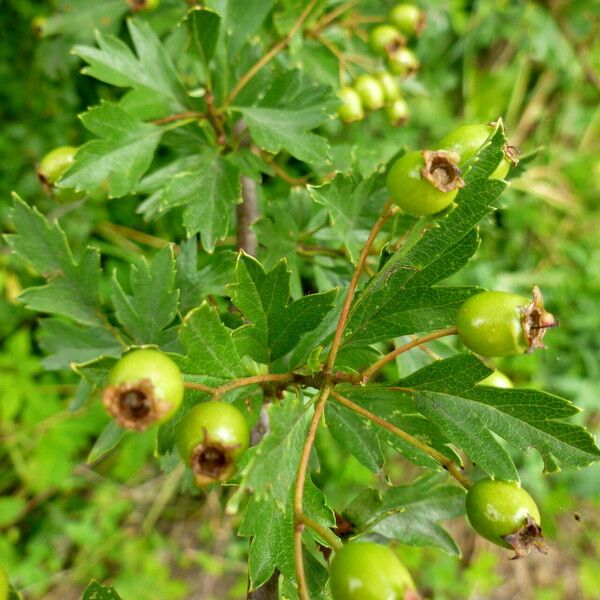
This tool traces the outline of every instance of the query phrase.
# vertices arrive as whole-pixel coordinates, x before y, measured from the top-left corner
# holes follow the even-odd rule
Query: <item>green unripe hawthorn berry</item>
[[[43,185],[50,187],[54,185],[74,163],[77,148],[70,146],[62,146],[52,150],[43,157],[38,166],[37,171],[37,175]]]
[[[386,71],[381,71],[375,75],[375,76],[383,90],[385,103],[387,105],[393,104],[400,96],[400,89],[396,80],[393,75]]]
[[[184,384],[180,369],[170,357],[156,349],[138,349],[130,352],[118,361],[110,372],[103,396],[103,401],[107,410],[123,428],[142,431],[153,425],[162,423],[168,420],[181,404],[184,393]]]
[[[31,23],[31,27],[34,35],[38,37],[42,37],[44,33],[44,29],[48,19],[44,16],[38,15],[32,19]]]
[[[404,600],[406,593],[415,589],[414,583],[410,574],[398,557],[390,548],[377,543],[352,541],[346,544],[336,554],[330,565],[330,588],[334,600]],[[411,594],[413,598],[419,598],[415,594]]]
[[[518,294],[496,291],[488,291],[477,294],[468,299],[458,311],[456,324],[459,336],[464,345],[472,351],[483,356],[509,356],[532,351],[537,348],[545,348],[542,339],[547,328],[557,325],[552,314],[544,310],[543,301],[539,288],[534,287],[532,300]]]
[[[413,4],[408,4],[402,3],[395,6],[389,13],[388,20],[402,33],[409,36],[419,35],[425,27],[427,19],[426,13]]]
[[[467,162],[473,158],[494,132],[494,127],[490,125],[480,124],[473,124],[460,127],[452,131],[443,138],[436,147],[444,150],[453,151],[459,154],[461,158],[460,164],[463,168]],[[490,176],[491,179],[504,179],[508,173],[512,164],[516,164],[516,151],[510,146],[506,145],[504,151],[505,155],[499,165]]]
[[[391,72],[399,76],[408,77],[417,71],[420,67],[420,61],[410,48],[401,47],[388,55],[387,60],[387,65]]]
[[[540,526],[540,515],[537,505],[531,496],[516,483],[485,478],[477,482],[469,489],[466,499],[466,508],[469,521],[474,529],[483,537],[502,547],[513,549],[517,557],[521,557],[527,554],[532,546],[545,553],[545,547]]]
[[[128,0],[131,7],[132,12],[145,11],[152,11],[156,9],[160,4],[160,0]]]
[[[480,381],[478,385],[500,388],[505,389],[509,389],[514,387],[512,380],[505,374],[501,371],[495,370],[487,377],[481,381]]]
[[[370,110],[376,110],[383,107],[385,100],[384,95],[384,91],[379,81],[373,76],[366,74],[361,74],[355,81],[353,86],[359,96],[364,107]]]
[[[369,44],[374,53],[383,56],[389,55],[394,52],[399,48],[405,45],[406,41],[405,37],[393,26],[388,24],[383,24],[372,29],[369,35]]]
[[[229,479],[236,471],[236,460],[247,450],[249,443],[249,431],[247,423],[241,412],[231,404],[215,401],[198,404],[189,411],[178,426],[176,442],[181,457],[185,464],[191,467],[194,474],[196,484],[200,487]]]
[[[338,91],[338,97],[342,100],[342,104],[338,110],[338,115],[343,122],[348,123],[364,119],[364,112],[361,99],[359,95],[353,87],[345,86]]]
[[[386,113],[390,124],[396,126],[402,126],[407,122],[410,116],[410,110],[405,98],[399,98],[390,105],[386,107]]]
[[[409,214],[419,216],[434,214],[446,208],[454,199],[458,193],[458,189],[464,185],[457,165],[458,161],[458,156],[452,153],[440,151],[414,151],[406,154],[397,160],[388,172],[387,181],[388,190],[396,205]]]

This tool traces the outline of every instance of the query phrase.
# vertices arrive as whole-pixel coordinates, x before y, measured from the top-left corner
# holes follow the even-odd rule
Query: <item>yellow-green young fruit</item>
[[[373,76],[366,74],[361,74],[355,81],[353,86],[360,98],[363,106],[369,110],[376,110],[383,107],[385,102],[384,91],[379,81]]]
[[[379,83],[384,93],[384,100],[386,105],[392,105],[400,96],[400,89],[396,80],[393,75],[386,71],[383,71],[376,74],[375,76]]]
[[[387,19],[402,33],[408,36],[419,35],[425,27],[427,19],[426,13],[413,4],[402,3],[395,6],[390,12]]]
[[[516,483],[485,478],[477,482],[469,489],[466,499],[467,516],[473,528],[483,537],[502,547],[513,549],[516,554],[515,558],[525,556],[532,546],[543,552],[547,551],[543,540],[538,507],[532,497]]]
[[[460,189],[464,184],[458,168],[458,156],[452,153],[428,150],[421,152],[416,151],[407,153],[396,161],[388,172],[387,181],[388,190],[396,205],[409,214],[416,216],[430,215],[439,212],[451,204]]]
[[[153,425],[162,423],[168,420],[181,404],[184,394],[184,384],[180,369],[170,357],[160,351],[152,349],[140,349],[131,351],[118,361],[110,372],[103,396],[103,401],[107,410],[121,426],[128,429],[142,431]]]
[[[50,187],[54,185],[74,163],[77,148],[70,146],[61,146],[47,153],[41,160],[37,169],[37,175],[43,185]]]
[[[495,131],[495,127],[483,124],[476,124],[459,127],[448,134],[438,143],[437,148],[456,152],[461,156],[460,164],[463,168],[466,163],[472,159]],[[490,176],[491,179],[504,179],[508,173],[512,165],[517,163],[517,151],[511,146],[505,145],[503,158],[498,166]]]
[[[532,351],[537,348],[546,348],[542,341],[547,329],[558,324],[551,313],[544,310],[543,299],[539,288],[534,287],[532,300],[516,294],[498,291],[488,291],[477,294],[468,299],[459,309],[456,324],[459,336],[464,345],[472,351],[483,356],[510,356]]]
[[[415,587],[411,575],[395,553],[386,546],[370,542],[354,542],[346,543],[336,554],[330,565],[330,586],[333,600],[405,600],[407,592],[414,592]],[[407,597],[418,598],[417,594],[413,593]]]
[[[376,27],[369,33],[369,44],[374,53],[384,56],[388,55],[394,52],[399,48],[406,44],[406,39],[396,28],[388,24],[384,24]]]
[[[249,430],[246,420],[240,411],[231,404],[220,402],[206,402],[197,405],[188,412],[178,426],[176,440],[178,449],[183,461],[192,469],[196,484],[201,487],[217,482],[226,480],[234,475],[236,468],[236,460],[247,450],[249,443]]]
[[[390,105],[386,107],[386,113],[390,124],[396,126],[402,126],[407,122],[410,116],[410,110],[405,98],[399,98]]]
[[[10,591],[8,577],[5,571],[0,566],[0,600],[8,600],[9,598]]]
[[[478,385],[507,389],[513,388],[514,384],[508,376],[500,371],[496,370],[494,372],[484,379],[480,381]]]
[[[160,0],[128,0],[131,7],[132,12],[143,11],[151,11],[156,9],[160,4]]]
[[[44,29],[47,22],[47,18],[43,16],[39,15],[32,19],[31,23],[31,27],[34,35],[38,37],[42,37],[44,33]]]
[[[342,102],[342,104],[338,109],[338,115],[343,122],[348,123],[364,119],[364,112],[361,99],[359,95],[353,87],[345,86],[339,90],[338,95]]]
[[[389,54],[387,58],[387,65],[391,72],[399,76],[408,77],[417,71],[420,67],[420,61],[410,48],[401,47]]]

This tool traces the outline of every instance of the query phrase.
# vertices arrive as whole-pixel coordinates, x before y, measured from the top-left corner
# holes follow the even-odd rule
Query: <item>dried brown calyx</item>
[[[418,21],[415,27],[415,35],[419,36],[425,28],[427,24],[427,14],[424,10],[420,11],[420,12]]]
[[[521,322],[526,342],[528,346],[527,353],[531,352],[536,349],[543,349],[546,347],[542,340],[548,328],[559,326],[559,321],[550,313],[544,309],[543,299],[539,287],[534,286],[533,290],[531,303],[521,308]]]
[[[191,466],[197,486],[202,486],[207,485],[216,481],[223,481],[231,477],[235,471],[235,464],[232,457],[233,449],[216,442],[212,442],[207,439],[204,443],[200,444],[194,449],[191,459]]]
[[[393,55],[397,50],[406,46],[407,44],[407,40],[405,36],[398,34],[395,38],[385,45],[384,50],[388,56]]]
[[[145,10],[148,6],[149,3],[148,0],[129,0],[130,7],[132,12],[136,12],[138,11]]]
[[[511,163],[513,167],[518,165],[519,160],[520,152],[518,148],[515,146],[505,143],[503,147],[503,151],[505,156]]]
[[[108,386],[104,389],[103,402],[107,410],[123,428],[132,430],[143,431],[157,422],[169,411],[169,404],[156,397],[154,386],[148,378],[135,382]]]
[[[54,186],[46,177],[40,170],[36,170],[36,173],[37,177],[45,192],[49,194],[52,192]]]
[[[515,553],[511,560],[519,559],[528,555],[532,547],[536,548],[540,553],[547,554],[548,550],[547,546],[544,541],[541,528],[533,518],[528,515],[527,519],[522,528],[512,534],[506,535],[503,539],[514,549]]]
[[[449,192],[456,189],[464,187],[464,181],[461,176],[461,172],[459,167],[460,155],[455,152],[442,150],[430,151],[425,149],[422,153],[425,161],[425,165],[421,170],[421,176],[433,184],[439,190],[443,192]]]
[[[505,156],[511,163],[513,167],[517,165],[519,161],[520,152],[518,148],[506,142],[503,146],[503,151]],[[487,124],[491,127],[496,128],[499,122],[495,121],[492,121]],[[503,122],[501,126],[503,132],[506,137],[506,130]]]

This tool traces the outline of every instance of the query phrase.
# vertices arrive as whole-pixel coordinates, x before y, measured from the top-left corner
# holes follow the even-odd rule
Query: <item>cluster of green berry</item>
[[[408,120],[410,112],[408,104],[402,94],[395,76],[408,77],[420,68],[420,63],[413,51],[407,47],[407,41],[419,35],[426,23],[426,14],[415,5],[402,3],[394,7],[389,14],[387,23],[376,26],[369,34],[369,44],[374,53],[385,60],[387,68],[373,75],[365,73],[356,78],[352,86],[344,86],[337,92],[342,102],[338,112],[341,119],[347,123],[364,119],[364,110],[377,110],[385,107],[389,122],[393,125],[400,126]]]
[[[120,425],[127,429],[142,431],[154,425],[163,423],[171,419],[181,405],[184,394],[184,383],[180,369],[170,357],[157,350],[145,348],[131,351],[118,361],[110,372],[103,394],[103,401],[106,409]],[[177,426],[176,442],[182,460],[192,470],[196,484],[200,487],[227,480],[235,473],[237,460],[249,446],[249,429],[244,416],[234,405],[219,401],[199,403],[186,413]]]
[[[396,160],[388,172],[387,185],[391,197],[396,205],[408,214],[418,217],[436,214],[450,206],[464,183],[461,174],[473,164],[479,151],[489,140],[495,129],[493,124],[476,124],[460,127],[449,133],[431,150],[408,152]],[[542,340],[548,328],[557,325],[553,315],[545,311],[540,290],[535,286],[532,300],[519,295],[506,292],[490,291],[480,293],[468,299],[459,311],[456,324],[460,340],[473,352],[488,357],[514,355],[544,347]],[[489,178],[502,180],[516,162],[516,150],[507,144],[504,148],[504,156]]]

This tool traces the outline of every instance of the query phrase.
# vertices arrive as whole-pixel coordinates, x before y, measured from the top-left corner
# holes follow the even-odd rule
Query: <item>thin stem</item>
[[[393,199],[388,199],[384,206],[378,219],[374,225],[362,250],[352,277],[340,315],[336,331],[327,360],[325,368],[325,373],[331,373],[335,364],[335,360],[341,344],[342,334],[348,318],[351,304],[362,272],[374,241],[388,219],[393,213],[392,209]]]
[[[309,596],[304,568],[302,534],[304,527],[302,519],[303,513],[303,501],[304,489],[307,473],[311,449],[312,449],[320,420],[324,410],[326,401],[331,392],[332,386],[330,382],[321,389],[320,396],[314,410],[314,413],[310,423],[307,437],[303,449],[297,475],[294,492],[294,547],[295,565],[297,585],[300,600],[310,600]]]
[[[221,146],[226,146],[227,142],[226,136],[222,119],[222,116],[216,108],[214,102],[214,97],[211,90],[207,89],[204,99],[206,104],[207,112],[207,118],[215,131],[217,144]]]
[[[416,339],[410,341],[391,352],[385,355],[362,372],[362,382],[365,383],[376,373],[387,364],[403,353],[411,349],[433,340],[447,336],[457,334],[457,328],[453,326],[448,328],[442,329]]]
[[[211,387],[200,383],[190,382],[184,382],[185,388],[203,391],[212,394],[215,398],[225,393],[240,387],[269,382],[291,382],[293,378],[292,374],[287,373],[285,374],[268,374],[251,376],[238,379],[218,387]]]
[[[330,395],[338,402],[353,411],[367,418],[420,450],[435,460],[445,469],[467,490],[472,484],[470,480],[463,474],[460,467],[447,457],[425,443],[371,412],[358,405],[333,390]]]
[[[296,177],[292,176],[287,173],[283,168],[274,161],[274,157],[265,152],[261,152],[261,155],[273,170],[276,176],[277,176],[287,183],[294,186],[297,185],[305,185],[309,180],[308,176]]]
[[[115,232],[138,243],[158,249],[161,249],[172,243],[167,240],[124,226],[109,222],[103,222],[99,224],[99,229],[104,231]],[[178,246],[173,245],[176,252],[178,251]]]
[[[218,396],[237,388],[255,384],[270,382],[287,382],[292,380],[291,374],[268,374],[251,376],[239,379],[223,385],[215,389],[215,396]]]
[[[322,17],[314,26],[309,32],[309,34],[317,34],[327,27],[339,16],[356,5],[358,2],[358,0],[348,0],[348,1],[340,5],[336,8]]]
[[[184,381],[184,388],[214,394],[217,388],[216,388],[199,383]]]
[[[185,119],[196,119],[205,118],[206,116],[203,112],[195,111],[187,111],[152,120],[151,123],[157,125],[168,123]]]
[[[310,13],[317,3],[317,0],[311,0],[307,5],[284,38],[279,41],[248,70],[238,81],[229,94],[225,102],[225,106],[230,105],[240,92],[254,76],[284,48],[289,44],[297,31],[302,25],[308,17]]]
[[[258,220],[260,215],[259,212],[257,194],[257,183],[247,176],[241,175],[242,202],[236,205],[237,234],[236,241],[237,248],[242,250],[251,256],[257,256],[258,246],[258,240],[256,234],[252,228],[252,224]]]
[[[298,520],[315,531],[328,543],[330,547],[337,551],[341,549],[343,545],[337,536],[328,528],[323,526],[304,514],[298,516]]]

